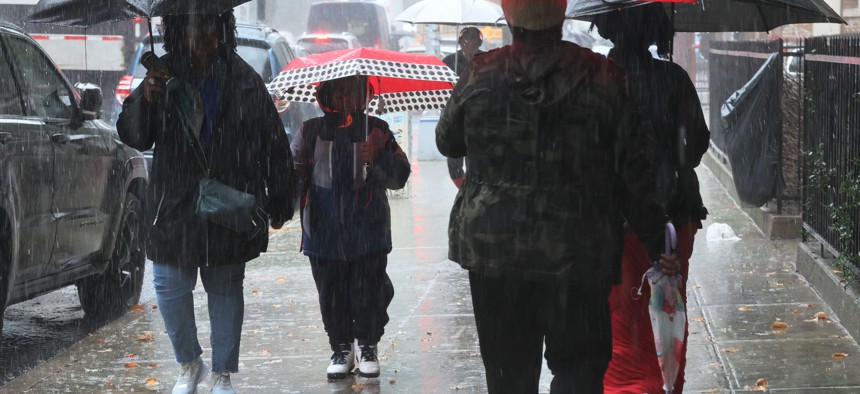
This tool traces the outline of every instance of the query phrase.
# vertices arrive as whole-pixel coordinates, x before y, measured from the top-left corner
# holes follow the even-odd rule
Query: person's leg
[[[661,393],[663,384],[662,374],[656,354],[649,313],[650,285],[647,280],[643,283],[642,276],[653,265],[646,250],[632,232],[628,232],[625,237],[624,248],[621,266],[622,279],[621,283],[613,287],[609,299],[612,325],[612,358],[604,377],[604,392],[608,394],[647,393]],[[637,296],[636,289],[641,286],[642,294]]]
[[[212,372],[238,372],[239,354],[244,311],[243,281],[245,276],[245,264],[232,264],[230,265],[201,267],[200,271],[202,282],[207,293],[209,314],[211,329],[210,339],[212,348]]]
[[[605,373],[612,355],[612,332],[608,299],[609,291],[585,290],[570,288],[561,288],[558,294],[558,301],[554,320],[547,332],[545,357],[549,368],[554,375],[549,392],[556,394],[584,394],[603,393],[603,382]]]
[[[350,266],[348,262],[310,257],[312,273],[318,292],[319,301],[324,327],[329,339],[330,346],[333,351],[339,351],[339,344],[349,344],[353,342],[352,321],[350,314],[350,296],[348,292],[347,273]]]
[[[682,227],[677,231],[679,254],[679,260],[681,264],[681,273],[683,280],[681,284],[680,292],[686,311],[687,301],[687,282],[689,278],[689,260],[693,253],[695,236],[698,230],[702,227],[701,221],[696,220]],[[679,371],[675,383],[673,393],[682,393],[685,379],[685,369],[689,330],[689,317],[685,325],[684,341],[682,347],[682,356],[679,365]]]
[[[384,332],[385,325],[390,321],[386,310],[393,298],[394,294],[393,284],[386,272],[387,262],[387,254],[380,254],[361,258],[349,263],[350,267],[348,277],[350,300],[350,313],[353,318],[352,332],[361,345],[365,344],[376,345],[380,340]]]
[[[539,286],[526,282],[491,278],[470,272],[469,276],[473,306],[481,353],[487,376],[487,389],[489,394],[509,393],[514,394],[539,392],[540,371],[542,366],[541,353],[543,345],[543,337],[538,328],[539,324],[532,311],[537,307],[535,295]]]
[[[163,264],[153,263],[154,284],[157,303],[173,348],[176,361],[181,364],[190,363],[202,355],[202,349],[198,341],[192,292],[196,285],[197,267],[185,268]]]

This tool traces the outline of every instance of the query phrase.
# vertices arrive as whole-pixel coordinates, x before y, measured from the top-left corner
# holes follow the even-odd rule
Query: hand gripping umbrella
[[[290,62],[274,80],[268,84],[269,91],[281,100],[303,102],[315,102],[315,86],[322,82],[352,76],[367,76],[369,84],[376,96],[375,102],[370,103],[371,112],[379,113],[434,109],[443,109],[452,92],[453,85],[457,80],[457,75],[440,60],[430,55],[411,54],[381,49],[365,48],[358,48],[323,53],[297,58]],[[377,109],[380,101],[383,109]]]
[[[684,279],[679,274],[668,276],[662,273],[656,264],[643,275],[643,281],[647,278],[651,291],[649,303],[649,312],[656,351],[664,383],[663,387],[666,394],[671,394],[678,374],[683,351],[683,345],[686,321],[686,311],[680,292],[680,286]],[[667,254],[672,253],[677,246],[677,237],[673,224],[669,221],[666,225],[665,248]],[[641,296],[641,285],[637,292]]]

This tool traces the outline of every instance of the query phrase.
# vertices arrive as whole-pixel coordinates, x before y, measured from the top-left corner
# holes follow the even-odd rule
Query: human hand
[[[668,276],[674,276],[680,273],[680,261],[678,261],[677,253],[673,252],[669,255],[665,254],[661,254],[660,257],[659,265],[662,273]]]
[[[144,90],[144,97],[147,102],[154,102],[166,90],[165,85],[170,76],[165,69],[161,69],[155,70],[148,71],[142,83]]]
[[[456,187],[459,189],[461,188],[463,183],[465,179],[465,176],[462,177],[454,178],[452,180]]]
[[[362,161],[367,164],[373,163],[387,140],[385,133],[381,130],[375,127],[368,136],[367,141],[360,143],[360,152]]]
[[[284,220],[278,220],[272,219],[270,223],[270,226],[274,229],[280,229],[284,226],[285,222]]]

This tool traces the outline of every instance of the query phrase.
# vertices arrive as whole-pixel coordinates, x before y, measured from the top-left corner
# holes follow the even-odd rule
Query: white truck
[[[146,18],[140,18],[84,28],[26,23],[26,18],[39,0],[0,0],[0,20],[8,21],[19,26],[29,33],[45,50],[72,83],[81,82],[88,82],[96,84],[102,87],[105,119],[109,118],[114,109],[113,102],[114,89],[127,67],[126,61],[133,58],[132,54],[137,44],[148,32]]]

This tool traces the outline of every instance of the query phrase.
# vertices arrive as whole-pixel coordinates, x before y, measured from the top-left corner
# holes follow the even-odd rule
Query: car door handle
[[[58,144],[66,144],[70,141],[70,137],[66,134],[55,134],[51,136],[51,141]]]
[[[4,144],[12,140],[13,138],[12,134],[8,132],[0,132],[0,144]]]

